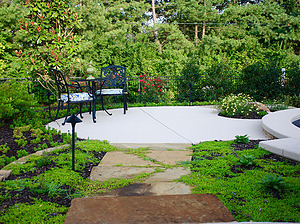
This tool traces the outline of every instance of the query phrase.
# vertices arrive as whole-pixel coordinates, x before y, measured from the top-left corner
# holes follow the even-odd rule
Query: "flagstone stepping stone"
[[[127,154],[123,152],[118,151],[114,151],[112,152],[108,152],[103,158],[98,166],[161,166],[153,162],[148,160],[144,160],[136,155],[131,154]]]
[[[103,181],[107,180],[111,178],[128,178],[126,179],[132,178],[142,173],[151,173],[155,171],[155,169],[153,168],[133,167],[129,167],[105,166],[96,166],[98,167],[93,167],[93,168],[90,175],[90,179],[93,180]]]
[[[183,161],[190,161],[192,157],[191,154],[193,153],[190,151],[148,151],[148,152],[146,155],[146,156],[163,163],[169,165],[176,165],[178,162]]]
[[[70,207],[66,215],[65,224],[83,224],[104,223],[109,224],[120,223],[124,224],[135,223],[153,224],[154,223],[202,223],[231,222],[236,221],[230,212],[216,196],[212,194],[197,194],[192,195],[176,195],[146,196],[114,197],[101,197],[79,198],[73,199]]]

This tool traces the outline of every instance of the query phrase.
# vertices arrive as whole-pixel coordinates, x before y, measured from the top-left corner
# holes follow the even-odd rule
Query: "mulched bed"
[[[7,145],[10,149],[5,155],[8,157],[15,156],[15,158],[19,158],[18,157],[17,151],[24,149],[29,153],[27,154],[31,154],[35,152],[35,148],[39,148],[39,144],[41,145],[45,144],[49,147],[51,147],[50,142],[46,140],[42,139],[40,140],[42,141],[37,144],[33,144],[29,142],[34,139],[36,138],[32,137],[31,138],[31,133],[30,131],[24,132],[23,133],[24,136],[28,142],[25,147],[20,147],[13,136],[13,129],[10,128],[12,122],[6,122],[6,123],[0,125],[0,145],[2,145],[7,144]],[[53,135],[53,142],[63,143],[63,140],[60,135]],[[2,156],[4,152],[0,151],[0,156]]]
[[[71,198],[66,195],[61,195],[53,197],[49,197],[48,194],[39,194],[30,189],[27,186],[20,190],[8,190],[0,187],[0,195],[9,194],[11,197],[1,202],[0,211],[6,209],[10,206],[20,203],[27,203],[32,204],[34,198],[42,200],[46,202],[51,202],[56,203],[68,207],[71,205]],[[51,147],[50,142],[46,140],[42,139],[38,144],[33,144],[29,142],[33,139],[30,131],[26,132],[22,132],[28,142],[24,148],[18,145],[13,137],[13,129],[10,128],[12,122],[7,122],[2,124],[0,128],[0,145],[6,144],[10,149],[5,155],[9,157],[14,156],[18,158],[17,152],[22,149],[26,150],[29,154],[34,153],[39,144],[47,144],[48,147]],[[49,170],[54,168],[58,168],[59,166],[53,162],[45,166],[39,167],[35,167],[34,172],[25,172],[19,175],[11,175],[5,180],[13,180],[18,179],[31,178],[39,175]],[[93,166],[98,164],[88,163],[87,162],[86,166],[80,174],[82,176],[85,178],[89,178]],[[65,192],[71,194],[75,192],[75,189],[71,189],[70,186],[64,185],[65,186],[60,186],[61,192]],[[100,160],[104,157],[105,153],[101,152],[93,152],[94,157]],[[53,135],[53,142],[63,143],[63,140],[60,135]],[[0,156],[4,155],[4,153],[0,151]],[[66,153],[64,151],[59,153]],[[77,140],[83,140],[82,138]]]
[[[239,115],[234,115],[231,117],[230,117],[223,115],[221,112],[217,115],[219,116],[231,118],[246,119],[260,119],[263,117],[259,115],[255,112],[249,112],[251,113],[247,116]]]

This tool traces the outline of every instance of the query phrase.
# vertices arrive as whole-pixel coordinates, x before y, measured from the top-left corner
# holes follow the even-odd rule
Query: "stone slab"
[[[259,143],[259,147],[263,148],[275,154],[277,154],[293,160],[300,161],[300,139],[290,138],[284,138],[282,139],[278,139],[266,141],[263,141]]]
[[[136,155],[131,154],[127,154],[123,152],[118,151],[114,151],[112,152],[108,152],[103,158],[98,166],[114,166],[118,165],[125,166],[159,166],[159,165],[147,160],[144,160]]]
[[[151,183],[150,193],[152,193],[152,195],[176,195],[189,194],[193,193],[191,191],[191,187],[182,183],[172,182],[154,182],[156,183]]]
[[[204,194],[200,195],[175,195],[153,196],[110,197],[77,198],[72,200],[71,206],[66,214],[65,224],[91,224],[100,223],[113,224],[142,223],[146,224],[161,223],[200,223],[223,222],[233,222],[235,220],[230,212],[216,196],[211,194]]]
[[[11,175],[12,170],[6,170],[2,169],[1,171],[0,169],[0,181],[5,180],[8,176],[9,178],[10,173]]]
[[[179,162],[182,161],[190,161],[192,157],[191,154],[193,153],[190,151],[149,151],[146,155],[151,158],[168,165],[175,165]]]
[[[125,149],[129,148],[134,149],[143,148],[147,148],[151,150],[170,150],[170,149],[175,151],[178,150],[188,150],[187,148],[192,146],[192,144],[186,143],[112,143],[110,144],[118,148]]]
[[[174,195],[191,194],[191,187],[188,186],[182,183],[170,182],[163,182],[147,183],[143,182],[145,183],[137,183],[131,184],[122,188],[112,190],[100,196],[107,197],[134,196],[138,196],[159,195]]]
[[[90,175],[90,179],[93,180],[103,181],[107,180],[111,178],[132,178],[142,173],[151,173],[155,171],[155,169],[154,168],[132,167],[121,167],[113,166],[115,167],[103,166],[96,166],[98,167],[93,167]]]
[[[163,182],[176,180],[182,176],[190,174],[190,168],[178,167],[176,167],[172,169],[167,169],[163,172],[160,172],[156,173],[145,181],[145,182],[149,183],[154,182],[164,181]]]

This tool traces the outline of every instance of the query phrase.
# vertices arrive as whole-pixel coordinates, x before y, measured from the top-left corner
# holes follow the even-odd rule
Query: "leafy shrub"
[[[256,164],[255,158],[256,159],[253,155],[244,155],[240,157],[238,163],[239,165],[247,167],[248,166],[252,166]]]
[[[221,111],[221,114],[225,116],[231,117],[240,116],[245,117],[250,115],[250,113],[254,113],[253,112],[257,114],[258,111],[253,103],[252,104],[250,103],[254,101],[253,100],[249,95],[245,95],[245,94],[240,93],[236,95],[232,94],[226,97],[221,100],[218,106]]]
[[[140,102],[156,102],[156,103],[164,101],[163,93],[164,87],[165,82],[159,77],[149,78],[146,74],[138,76],[140,77],[140,85],[138,90],[139,94],[138,97]]]
[[[230,66],[223,62],[221,63],[215,63],[209,68],[205,71],[205,76],[202,82],[202,90],[204,91],[205,99],[208,100],[218,100],[218,99],[227,95],[235,92],[235,87],[232,77],[233,79],[233,71]]]
[[[291,96],[290,101],[291,106],[293,106],[299,108],[300,108],[300,94],[296,95]]]
[[[300,75],[299,77],[300,71],[300,62],[293,62],[286,70],[286,79],[287,81],[285,86],[286,90],[286,93],[292,96],[295,95],[300,95]],[[299,100],[298,101],[299,103]]]
[[[285,181],[282,178],[282,176],[278,176],[274,174],[272,175],[266,175],[266,177],[262,179],[262,182],[259,182],[260,186],[261,184],[263,188],[270,191],[280,191],[284,190],[287,186]]]
[[[37,105],[35,100],[28,93],[26,84],[22,83],[18,83],[13,81],[9,82],[8,82],[0,84],[1,91],[0,92],[0,119],[7,120],[9,120],[18,117],[16,116],[29,117],[29,118],[34,116],[35,111],[31,108],[36,105]]]
[[[177,89],[176,97],[179,102],[190,101],[192,102],[197,101],[202,101],[203,99],[203,92],[201,86],[201,74],[200,69],[198,65],[198,62],[194,59],[189,60],[191,61],[186,62],[184,69],[182,70],[180,76],[179,75],[176,79],[176,83]]]
[[[244,68],[240,76],[240,80],[239,91],[249,95],[257,100],[261,100],[265,98],[270,99],[274,99],[278,97],[283,91],[283,87],[282,87],[280,82],[282,73],[276,61],[270,61],[265,64],[261,62],[256,63],[248,66]]]

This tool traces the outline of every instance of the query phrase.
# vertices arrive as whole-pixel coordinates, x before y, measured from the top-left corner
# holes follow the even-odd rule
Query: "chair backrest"
[[[65,77],[61,71],[51,68],[50,69],[50,70],[52,74],[56,84],[59,97],[62,93],[66,93],[69,94],[69,91],[67,83]]]
[[[104,78],[105,80],[103,87],[114,87],[123,86],[123,88],[126,88],[126,67],[114,65],[113,65],[102,68],[101,69],[101,78]]]

